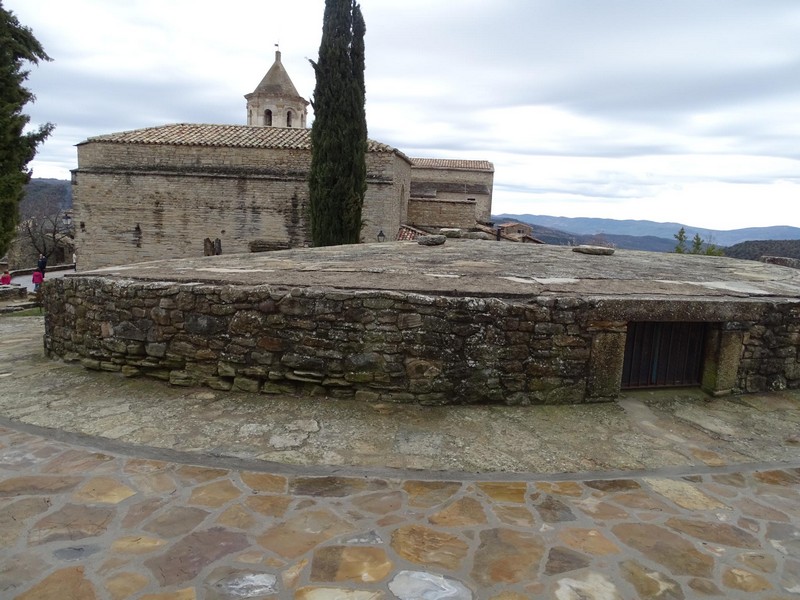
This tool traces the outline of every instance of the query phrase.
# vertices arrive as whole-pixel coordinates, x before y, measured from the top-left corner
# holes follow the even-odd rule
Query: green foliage
[[[704,247],[701,253],[710,256],[724,256],[724,249],[719,247],[713,243],[711,238],[708,239],[710,240],[704,241]]]
[[[367,128],[366,124],[364,70],[365,63],[364,42],[365,26],[359,5],[352,0],[326,0],[322,39],[317,62],[311,61],[317,79],[313,97],[314,121],[311,132],[312,156],[309,185],[311,234],[315,247],[359,242],[362,224],[361,214],[366,185]]]
[[[35,99],[32,93],[23,85],[30,73],[21,67],[26,63],[38,64],[40,60],[50,60],[30,29],[21,25],[14,14],[4,9],[0,0],[0,256],[6,253],[15,233],[19,218],[19,203],[22,199],[24,186],[31,177],[26,165],[35,157],[36,147],[47,138],[54,127],[49,123],[40,127],[35,131],[23,132],[31,119],[22,112],[24,106]]]
[[[695,255],[721,256],[724,254],[723,250],[711,242],[711,240],[707,241],[702,238],[697,232],[691,241],[691,248],[687,250],[687,238],[685,228],[681,227],[679,231],[672,236],[678,241],[673,252],[682,254],[687,253]]]
[[[703,240],[699,233],[696,233],[692,241],[692,247],[690,251],[691,254],[701,254],[703,249]]]
[[[728,247],[724,249],[724,254],[729,257],[752,260],[759,260],[764,256],[773,256],[800,259],[800,239],[793,240],[759,240],[742,242]]]
[[[686,242],[687,238],[686,235],[685,228],[681,227],[679,231],[675,234],[673,236],[677,241],[674,251],[676,253],[686,253]]]

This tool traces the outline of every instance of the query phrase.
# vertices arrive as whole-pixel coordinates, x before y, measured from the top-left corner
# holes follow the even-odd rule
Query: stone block
[[[363,372],[365,373],[357,372],[350,373],[345,373],[344,376],[345,380],[351,383],[370,383],[374,381],[375,377],[375,373]]]
[[[100,361],[95,359],[83,358],[80,362],[83,367],[87,369],[94,370],[100,370]]]
[[[382,395],[376,392],[367,390],[357,390],[355,393],[354,398],[356,401],[363,402],[377,402],[382,399]]]
[[[198,378],[193,374],[183,370],[175,370],[170,372],[169,377],[169,383],[174,386],[189,387],[195,386],[199,384]]]
[[[275,395],[290,395],[295,394],[296,390],[293,386],[285,384],[280,384],[273,382],[266,382],[261,389],[261,393]]]
[[[261,385],[260,380],[241,376],[236,376],[233,381],[233,388],[239,391],[255,393],[258,393]]]
[[[219,377],[207,377],[205,380],[205,384],[210,388],[216,390],[223,391],[227,391],[231,390],[233,386],[233,382],[232,380]]]
[[[127,354],[127,346],[126,342],[122,340],[110,339],[103,339],[102,346],[111,352],[119,354]]]
[[[325,376],[321,373],[306,371],[289,371],[285,373],[285,378],[289,380],[310,383],[321,383]]]
[[[123,365],[120,370],[123,376],[130,378],[138,376],[142,374],[141,370],[135,366],[127,365]]]
[[[581,394],[581,398],[585,395],[592,399],[612,399],[618,396],[621,388],[622,375],[624,362],[626,339],[626,334],[621,332],[598,332],[593,336],[591,348],[589,371],[589,378],[585,389]]]
[[[235,377],[240,366],[232,363],[222,361],[217,363],[217,374],[221,377]]]
[[[417,238],[417,243],[424,246],[436,246],[445,244],[447,238],[443,235],[422,235]]]
[[[223,318],[216,316],[204,314],[189,313],[184,319],[184,328],[189,333],[204,336],[214,336],[224,332],[227,328],[226,322]]]

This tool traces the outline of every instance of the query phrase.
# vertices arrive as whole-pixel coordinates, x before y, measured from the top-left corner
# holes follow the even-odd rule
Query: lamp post
[[[386,238],[385,234],[384,233],[381,229],[377,235],[377,238],[380,243],[384,242]]]

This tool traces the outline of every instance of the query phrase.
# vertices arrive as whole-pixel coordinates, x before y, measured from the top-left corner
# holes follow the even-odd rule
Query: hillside
[[[39,214],[55,214],[72,207],[72,193],[71,182],[67,180],[49,179],[39,179],[33,178],[25,187],[25,194],[20,205],[20,214],[22,219]]]
[[[564,232],[568,236],[602,234],[610,240],[613,235],[641,237],[649,236],[669,240],[674,248],[673,235],[682,227],[686,230],[687,238],[691,239],[697,233],[704,239],[719,246],[730,246],[741,242],[755,240],[800,240],[800,228],[787,226],[759,227],[730,230],[713,230],[699,228],[679,223],[661,223],[643,220],[625,220],[559,217],[524,214],[499,214],[492,217],[497,222],[507,220],[514,220]]]
[[[730,257],[743,259],[758,260],[763,256],[774,256],[800,259],[800,240],[761,240],[757,241],[748,241],[731,246],[724,249],[725,255]]]
[[[640,250],[662,252],[673,252],[675,245],[675,240],[655,237],[656,236],[637,236],[604,234],[577,234],[532,224],[532,236],[548,244],[557,245],[578,245],[582,244],[597,245],[612,245],[617,248],[635,250]]]

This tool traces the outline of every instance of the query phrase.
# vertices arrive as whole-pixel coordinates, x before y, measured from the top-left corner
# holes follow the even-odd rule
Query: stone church
[[[252,93],[246,95],[248,125],[174,124],[91,137],[78,145],[78,165],[72,176],[78,262],[80,270],[174,257],[203,256],[212,240],[224,254],[304,246],[310,243],[308,216],[308,181],[311,158],[310,130],[306,125],[308,101],[299,94],[282,63],[279,50],[272,66]],[[494,169],[489,161],[412,158],[386,144],[369,139],[367,158],[367,188],[363,209],[362,241],[394,240],[407,224],[416,228],[471,227],[490,220]]]

